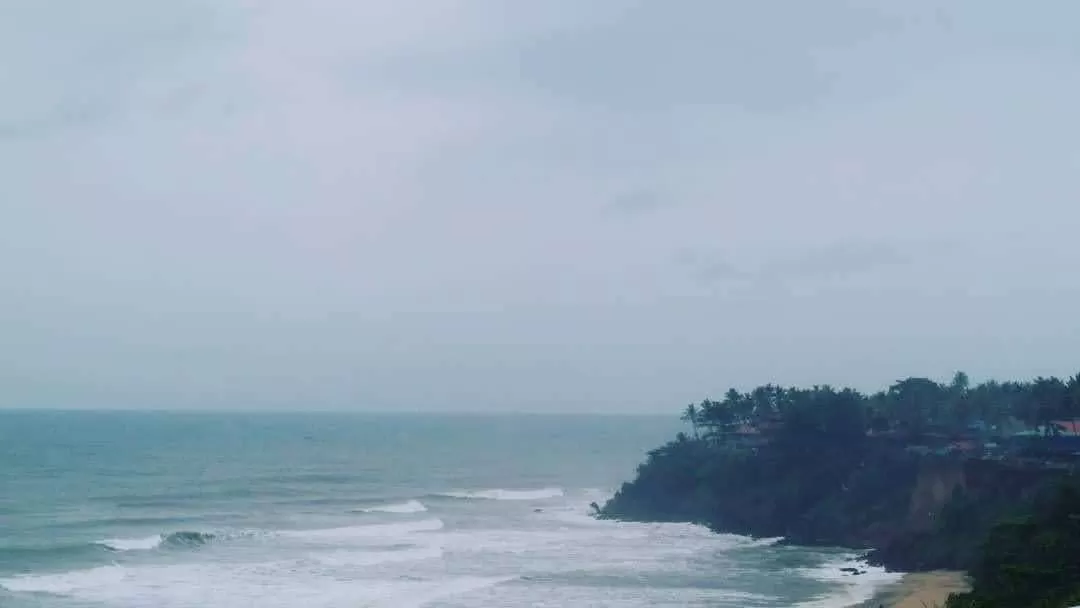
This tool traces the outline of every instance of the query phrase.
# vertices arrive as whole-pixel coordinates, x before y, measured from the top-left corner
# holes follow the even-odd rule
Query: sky
[[[1074,374],[1080,367],[1080,280],[1080,119],[1080,4],[1067,0],[842,1],[422,0],[99,0],[95,2],[0,1],[0,407],[669,412],[733,386],[832,384],[874,390],[912,374],[944,379],[960,368],[977,380]]]

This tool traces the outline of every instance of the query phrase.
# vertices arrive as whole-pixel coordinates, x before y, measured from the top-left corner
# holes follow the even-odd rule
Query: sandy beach
[[[933,572],[908,574],[895,586],[885,591],[882,597],[869,604],[874,608],[881,606],[888,608],[931,608],[943,606],[950,593],[966,591],[968,586],[964,573],[948,571]]]

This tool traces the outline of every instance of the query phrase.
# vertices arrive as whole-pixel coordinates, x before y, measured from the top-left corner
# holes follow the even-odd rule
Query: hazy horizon
[[[115,0],[50,7],[37,0],[13,0],[0,11],[0,317],[0,408],[664,413],[735,386],[831,384],[875,391],[904,376],[948,377],[962,369],[975,381],[1073,375],[1080,369],[1080,328],[1076,320],[1080,178],[1080,40],[1074,35],[1080,5],[1058,0],[1027,6],[1001,1],[767,4],[612,0],[505,4],[491,0],[318,0],[301,5],[283,0]]]

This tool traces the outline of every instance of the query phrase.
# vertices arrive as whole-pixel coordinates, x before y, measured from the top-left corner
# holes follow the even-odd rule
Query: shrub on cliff
[[[955,595],[947,603],[947,608],[1063,608],[1080,604],[1080,486],[1073,479],[1046,497],[1037,500],[1028,515],[998,524],[993,528],[984,545],[982,554],[970,572],[973,585],[971,592]]]

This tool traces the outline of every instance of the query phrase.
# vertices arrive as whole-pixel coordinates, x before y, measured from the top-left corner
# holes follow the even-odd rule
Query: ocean
[[[0,412],[0,605],[4,608],[103,608],[620,607],[845,607],[864,601],[897,576],[874,569],[855,577],[838,571],[854,556],[850,551],[779,546],[775,540],[716,534],[689,524],[650,524],[598,521],[589,517],[589,503],[607,499],[650,450],[680,430],[674,417],[479,415],[271,414]]]

